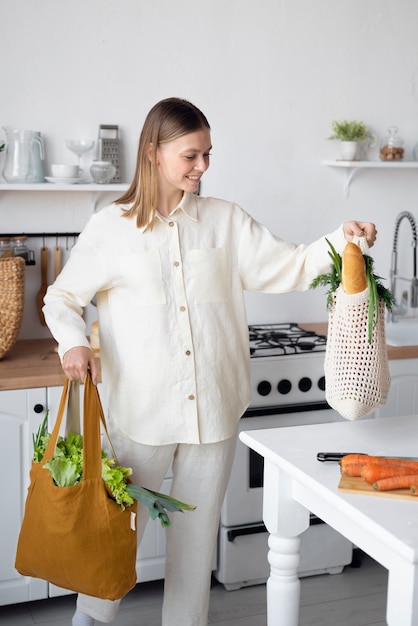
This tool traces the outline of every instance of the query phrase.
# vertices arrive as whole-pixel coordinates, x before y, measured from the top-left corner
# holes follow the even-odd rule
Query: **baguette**
[[[364,291],[367,287],[366,265],[361,249],[355,244],[349,241],[346,245],[343,251],[342,258],[342,279],[341,281],[344,292],[348,294],[355,294]]]

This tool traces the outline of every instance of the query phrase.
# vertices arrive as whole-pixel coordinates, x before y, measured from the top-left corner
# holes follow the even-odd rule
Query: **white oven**
[[[323,369],[326,338],[301,329],[295,324],[276,324],[270,325],[250,326],[251,370],[251,405],[240,421],[240,430],[248,430],[324,423],[344,420],[340,415],[329,407],[325,400],[325,381]],[[263,458],[238,440],[231,476],[222,508],[218,543],[217,566],[214,575],[229,590],[265,582],[269,576],[267,533],[262,520],[263,476]],[[301,537],[301,561],[299,571],[300,576],[328,573],[339,573],[352,559],[352,544],[312,514],[310,526]]]

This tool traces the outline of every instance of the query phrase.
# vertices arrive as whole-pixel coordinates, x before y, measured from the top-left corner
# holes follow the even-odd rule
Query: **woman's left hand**
[[[373,246],[376,239],[377,233],[376,227],[373,223],[365,222],[358,222],[353,221],[349,222],[343,222],[343,228],[345,239],[349,242],[351,242],[354,236],[360,237],[362,236],[366,236],[367,242],[369,247]]]

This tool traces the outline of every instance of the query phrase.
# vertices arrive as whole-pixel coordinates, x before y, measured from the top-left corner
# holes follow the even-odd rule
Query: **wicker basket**
[[[25,260],[20,257],[7,257],[5,258],[0,258],[0,360],[9,351],[16,341],[19,333],[23,315],[24,301]]]

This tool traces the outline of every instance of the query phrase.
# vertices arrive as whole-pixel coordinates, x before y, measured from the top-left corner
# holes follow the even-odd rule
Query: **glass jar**
[[[93,162],[90,168],[90,173],[94,181],[99,184],[106,184],[110,183],[114,176],[116,172],[116,168],[111,162],[107,161],[93,161]]]
[[[24,259],[26,265],[35,265],[35,256],[34,251],[28,248],[26,243],[27,241],[27,236],[23,235],[20,235],[12,238],[12,244],[13,254],[16,258],[18,256]]]
[[[19,256],[23,258],[27,261],[29,260],[29,252],[26,243],[27,237],[23,235],[21,236],[17,236],[13,238],[13,256]]]
[[[380,152],[380,159],[386,161],[398,161],[403,159],[404,155],[404,150],[403,146],[404,142],[402,138],[397,135],[398,130],[396,126],[393,126],[388,129],[388,134],[383,141],[381,145]]]
[[[2,237],[4,238],[0,238],[0,258],[5,257],[12,256],[12,248],[10,240],[10,238],[6,237]]]

